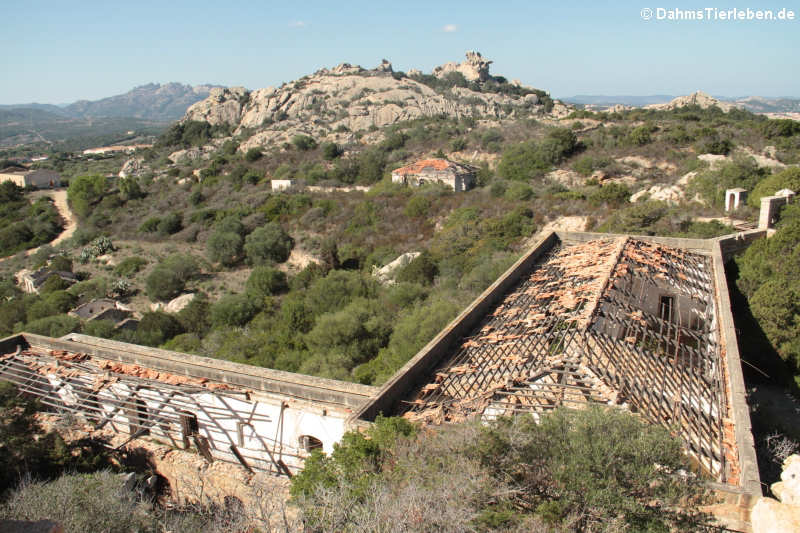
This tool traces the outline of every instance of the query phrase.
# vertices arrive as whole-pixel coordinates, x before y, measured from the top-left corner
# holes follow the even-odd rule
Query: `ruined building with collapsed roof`
[[[290,373],[74,334],[58,339],[23,333],[0,341],[0,378],[16,383],[22,391],[39,396],[44,404],[79,413],[97,427],[110,427],[132,439],[147,435],[178,448],[196,449],[208,462],[226,461],[247,470],[289,475],[301,468],[305,457],[316,447],[329,453],[347,430],[369,423],[382,413],[433,425],[475,417],[486,419],[517,413],[541,414],[560,406],[580,409],[593,403],[632,411],[648,421],[675,430],[692,462],[712,479],[711,486],[727,508],[726,524],[735,530],[747,530],[747,511],[762,493],[723,261],[767,232],[758,230],[709,240],[556,232],[546,235],[384,385],[378,388]]]

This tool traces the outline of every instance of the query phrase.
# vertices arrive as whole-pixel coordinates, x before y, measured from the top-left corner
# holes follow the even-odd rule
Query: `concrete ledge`
[[[528,272],[543,254],[552,248],[560,241],[555,231],[545,236],[526,254],[513,265],[496,281],[479,296],[455,319],[384,384],[373,398],[365,404],[348,419],[348,425],[354,427],[358,421],[372,421],[381,413],[390,414],[394,412],[400,401],[410,389],[416,386],[421,378],[425,376],[447,356],[452,345],[474,327],[484,316],[524,274]]]
[[[720,348],[725,358],[728,379],[730,412],[734,422],[734,431],[739,460],[740,475],[739,486],[755,500],[762,492],[748,403],[736,333],[733,320],[724,264],[722,244],[719,240],[713,240],[713,271],[719,320]]]
[[[179,375],[204,378],[214,382],[224,383],[252,390],[283,395],[304,400],[342,406],[352,409],[359,407],[378,390],[374,387],[309,376],[193,355],[115,341],[73,333],[58,339],[27,333],[0,340],[0,351],[7,353],[15,350],[18,345],[22,346],[84,353],[95,357],[134,364]]]

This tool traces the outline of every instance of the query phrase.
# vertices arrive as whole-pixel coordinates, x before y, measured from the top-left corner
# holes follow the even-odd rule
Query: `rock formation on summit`
[[[479,52],[469,51],[466,54],[466,60],[458,64],[453,62],[446,63],[433,69],[432,74],[441,79],[451,72],[460,72],[468,82],[484,82],[492,78],[489,73],[489,67],[492,61],[484,59]]]
[[[450,63],[434,69],[432,78],[412,69],[408,73],[394,72],[391,63],[384,59],[377,68],[367,70],[357,65],[342,63],[330,69],[323,69],[277,88],[269,87],[248,92],[243,88],[213,89],[207,99],[190,106],[183,120],[205,121],[212,125],[228,125],[235,135],[245,133],[249,136],[239,145],[241,150],[288,142],[295,135],[309,135],[319,142],[326,141],[345,143],[359,139],[362,134],[399,122],[432,116],[465,117],[487,120],[517,119],[532,116],[543,116],[555,110],[553,102],[545,91],[506,82],[504,78],[494,78],[489,73],[490,62],[476,52],[468,52],[466,60],[460,64]],[[460,72],[471,83],[469,87],[460,87],[456,84],[448,85],[447,72]],[[562,113],[567,109],[556,103],[557,112]]]

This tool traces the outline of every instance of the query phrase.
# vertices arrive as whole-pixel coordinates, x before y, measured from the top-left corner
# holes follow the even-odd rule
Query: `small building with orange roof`
[[[465,191],[473,187],[475,183],[476,169],[471,166],[453,162],[446,159],[425,159],[397,169],[392,172],[392,182],[415,186],[419,186],[423,184],[432,182],[445,184],[457,192]]]

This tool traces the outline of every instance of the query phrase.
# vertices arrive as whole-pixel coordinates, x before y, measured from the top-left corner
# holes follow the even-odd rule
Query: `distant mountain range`
[[[758,96],[738,97],[727,97],[715,96],[718,100],[736,104],[745,109],[754,113],[781,113],[800,112],[800,98],[786,97],[762,97]],[[563,98],[563,101],[574,104],[591,105],[605,107],[621,104],[626,106],[641,107],[648,105],[666,103],[677,97],[670,95],[650,95],[646,96],[628,95],[611,96],[607,95],[577,95]]]
[[[0,105],[0,110],[34,109],[63,117],[78,118],[136,118],[153,121],[169,122],[181,118],[189,106],[208,97],[210,90],[216,85],[205,85],[191,86],[173,82],[165,84],[152,83],[136,87],[129,92],[93,101],[82,100],[63,106],[48,104],[36,104]]]
[[[78,145],[93,144],[101,136],[130,136],[129,132],[152,134],[162,130],[169,123],[181,118],[191,105],[208,97],[213,85],[203,85],[193,86],[176,83],[158,84],[152,83],[136,87],[127,93],[93,101],[81,100],[67,105],[35,104],[0,105],[0,146],[14,146],[39,142],[50,144],[83,139]]]

